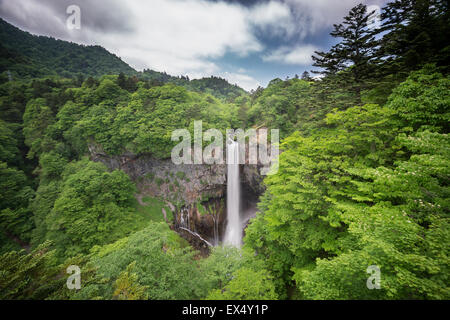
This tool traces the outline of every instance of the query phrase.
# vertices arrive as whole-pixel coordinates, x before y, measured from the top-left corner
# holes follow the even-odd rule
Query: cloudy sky
[[[387,0],[227,0],[55,0],[0,0],[0,17],[22,29],[38,35],[45,35],[82,44],[97,44],[116,54],[137,70],[147,68],[175,75],[187,75],[191,78],[218,75],[249,90],[261,85],[265,87],[270,79],[291,77],[311,68],[311,55],[314,50],[327,50],[336,41],[329,36],[333,23],[339,23],[349,10],[358,3],[383,6]],[[81,29],[67,29],[66,22],[69,16],[66,12],[68,5],[78,5],[81,10]]]

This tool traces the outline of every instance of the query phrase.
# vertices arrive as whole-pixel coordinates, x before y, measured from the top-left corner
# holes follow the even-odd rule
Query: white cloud
[[[64,17],[63,15],[55,16],[53,8],[44,6],[40,2],[31,0],[20,0],[14,1],[0,0],[0,11],[2,18],[12,18],[22,24],[19,26],[27,30],[41,30],[41,33],[45,35],[53,35],[53,31],[58,30],[65,30],[66,28]]]
[[[218,68],[212,61],[221,57],[229,51],[246,57],[249,53],[261,51],[263,47],[253,34],[247,18],[247,12],[243,7],[220,2],[216,3],[198,0],[181,1],[177,0],[154,0],[150,2],[144,2],[136,0],[131,0],[126,2],[131,14],[133,33],[107,35],[92,31],[88,36],[92,39],[101,39],[103,45],[109,50],[117,54],[138,69],[149,68],[174,74],[187,74],[193,78],[197,76],[207,76],[217,72]]]
[[[244,57],[254,53],[263,53],[265,48],[258,36],[275,37],[280,41],[295,43],[307,36],[311,36],[340,21],[352,6],[356,5],[360,0],[272,0],[248,7],[224,1],[188,0],[116,0],[102,1],[80,0],[74,1],[81,7],[82,19],[81,30],[68,30],[65,25],[67,5],[72,4],[74,0],[0,0],[0,15],[25,30],[83,44],[98,44],[119,56],[133,67],[139,70],[146,68],[167,72],[174,75],[188,75],[192,78],[214,75],[223,75],[225,71],[217,65],[216,61],[231,53]],[[312,46],[304,45],[291,48],[282,47],[263,56],[264,60],[289,64],[308,65],[313,50]],[[227,74],[228,78],[245,88],[253,88],[258,82],[242,69],[240,72]],[[371,4],[381,4],[386,0],[373,0]]]
[[[288,4],[294,14],[298,32],[301,38],[318,33],[331,27],[333,24],[341,22],[343,17],[348,13],[351,8],[362,2],[368,5],[372,5],[383,6],[388,0],[371,0],[369,1],[353,0],[284,0],[286,4]]]
[[[297,46],[293,48],[286,47],[282,47],[262,57],[263,61],[270,62],[276,62],[285,64],[300,65],[307,65],[311,64],[312,60],[311,56],[312,56],[315,50],[319,50],[315,46],[311,45],[305,45],[301,46]]]
[[[295,33],[296,25],[288,5],[280,2],[270,1],[254,7],[249,12],[249,21],[262,31],[266,36],[268,35],[276,37],[279,36],[291,36]]]

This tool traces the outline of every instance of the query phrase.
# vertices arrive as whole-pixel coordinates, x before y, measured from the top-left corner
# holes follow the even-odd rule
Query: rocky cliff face
[[[91,145],[89,148],[92,161],[100,161],[112,170],[120,169],[127,173],[136,184],[140,196],[146,195],[163,199],[172,212],[164,212],[165,215],[172,214],[174,218],[172,227],[191,242],[196,248],[206,251],[209,244],[215,245],[221,240],[226,225],[226,176],[227,168],[225,164],[219,165],[184,165],[186,164],[176,165],[170,159],[160,160],[147,155],[124,154],[119,156],[108,155],[97,146]],[[262,181],[257,165],[241,165],[241,181],[243,191],[249,194],[249,198],[253,198],[263,192]]]

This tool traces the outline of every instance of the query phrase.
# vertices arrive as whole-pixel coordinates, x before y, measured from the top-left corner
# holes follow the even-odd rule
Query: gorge
[[[209,253],[211,246],[225,244],[240,247],[243,236],[243,231],[250,218],[256,214],[256,201],[264,190],[260,173],[261,165],[238,164],[239,146],[237,142],[231,141],[227,146],[227,164],[184,164],[176,165],[169,159],[158,159],[147,154],[137,154],[126,153],[116,156],[109,155],[98,145],[92,143],[89,147],[90,156],[93,161],[102,162],[112,170],[119,169],[124,171],[136,184],[138,190],[135,198],[150,197],[160,199],[168,206],[161,212],[169,226],[183,237],[195,248],[205,255]]]

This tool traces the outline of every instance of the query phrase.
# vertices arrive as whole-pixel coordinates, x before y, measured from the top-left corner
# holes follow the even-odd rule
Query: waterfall
[[[242,240],[242,229],[240,217],[240,190],[239,167],[239,144],[236,142],[230,139],[227,144],[227,224],[224,239],[224,244],[240,247]]]

